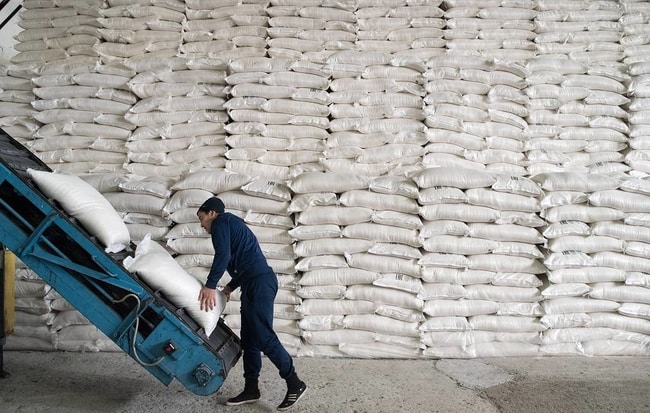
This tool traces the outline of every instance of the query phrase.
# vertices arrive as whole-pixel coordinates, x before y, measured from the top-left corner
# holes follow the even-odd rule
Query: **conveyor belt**
[[[160,292],[154,291],[122,266],[122,259],[132,252],[132,248],[120,255],[108,254],[100,244],[53,200],[48,199],[30,180],[27,169],[52,170],[27,149],[0,129],[0,243],[9,249],[122,349],[165,385],[176,379],[192,392],[199,395],[208,395],[217,391],[241,355],[240,339],[221,320],[209,338],[186,312],[170,303]]]

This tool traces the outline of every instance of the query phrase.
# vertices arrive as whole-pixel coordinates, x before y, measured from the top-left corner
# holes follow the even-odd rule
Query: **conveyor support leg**
[[[0,296],[2,303],[0,310],[0,379],[9,377],[10,374],[4,370],[4,346],[6,343],[6,337],[13,332],[14,319],[15,269],[15,257],[0,244]]]

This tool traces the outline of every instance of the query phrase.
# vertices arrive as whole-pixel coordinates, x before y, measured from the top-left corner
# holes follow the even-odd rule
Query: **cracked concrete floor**
[[[547,357],[543,358],[499,358],[464,360],[383,360],[295,358],[300,377],[310,386],[305,396],[290,412],[375,413],[443,413],[497,412],[510,413],[650,412],[650,357]],[[10,377],[0,380],[0,409],[3,413],[146,412],[164,413],[169,412],[250,412],[272,412],[284,396],[285,387],[271,363],[265,359],[260,384],[262,398],[258,403],[234,407],[223,406],[225,400],[238,392],[243,384],[240,361],[231,371],[220,389],[211,396],[196,396],[174,380],[167,388],[124,353],[11,352],[4,352],[4,370],[10,373]]]

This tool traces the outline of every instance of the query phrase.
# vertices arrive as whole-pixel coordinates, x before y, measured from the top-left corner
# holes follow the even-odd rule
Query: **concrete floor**
[[[505,358],[462,360],[383,360],[295,358],[298,371],[309,387],[304,397],[290,412],[383,413],[458,412],[549,413],[650,412],[650,357],[548,357],[544,358]],[[262,398],[258,403],[234,407],[223,406],[225,400],[239,392],[243,384],[240,361],[232,370],[220,389],[211,396],[196,396],[175,380],[167,388],[124,353],[6,352],[4,356],[4,368],[11,376],[0,380],[0,413],[147,412],[163,413],[170,412],[218,412],[247,413],[272,412],[284,396],[285,386],[268,360],[264,359],[264,366],[260,382]]]

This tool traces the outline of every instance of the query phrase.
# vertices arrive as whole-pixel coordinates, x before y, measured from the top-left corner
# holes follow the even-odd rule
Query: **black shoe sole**
[[[307,387],[305,387],[305,389],[303,391],[298,397],[291,405],[284,407],[278,406],[277,409],[279,411],[285,411],[290,409],[296,405],[305,394],[307,391]]]
[[[237,406],[245,404],[249,404],[254,403],[260,400],[259,398],[255,399],[251,399],[240,401],[228,401],[224,404],[227,406]]]

